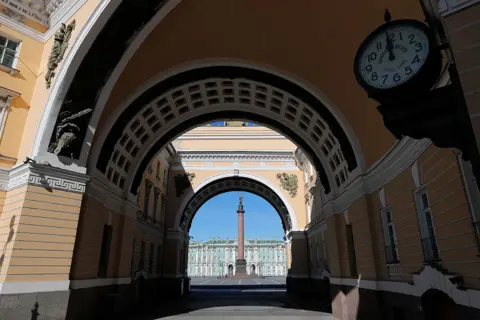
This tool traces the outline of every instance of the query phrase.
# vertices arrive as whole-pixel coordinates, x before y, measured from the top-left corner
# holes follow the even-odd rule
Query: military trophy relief
[[[188,188],[192,186],[191,182],[193,181],[196,176],[195,173],[185,173],[183,174],[179,174],[174,177],[175,188],[176,192],[176,196],[177,198],[183,195],[183,194]]]
[[[280,185],[284,190],[288,191],[291,197],[293,198],[297,195],[298,185],[298,178],[295,174],[279,173],[275,176],[280,180]]]
[[[49,56],[47,66],[47,72],[45,76],[46,83],[46,87],[48,90],[51,86],[52,80],[55,75],[55,71],[62,60],[68,47],[71,36],[76,24],[74,19],[69,25],[62,24],[59,30],[55,34],[54,38],[54,42]]]

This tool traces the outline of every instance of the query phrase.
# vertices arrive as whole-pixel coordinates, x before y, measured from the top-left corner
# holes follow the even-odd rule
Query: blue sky
[[[207,240],[211,237],[218,237],[223,239],[228,238],[237,238],[237,211],[240,195],[244,196],[245,224],[245,238],[272,238],[283,239],[284,233],[280,218],[277,212],[267,201],[260,197],[250,193],[244,192],[228,192],[219,195],[206,202],[199,210],[195,216],[190,231],[190,236],[193,236],[193,241]]]

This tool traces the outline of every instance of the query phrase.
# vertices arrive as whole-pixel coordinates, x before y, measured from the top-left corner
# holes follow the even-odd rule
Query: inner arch
[[[125,186],[130,187],[130,193],[135,194],[141,179],[141,174],[157,151],[182,133],[202,123],[220,119],[243,119],[263,124],[280,132],[289,138],[304,150],[318,169],[321,182],[327,194],[332,188],[332,183],[338,187],[348,180],[348,174],[359,166],[351,142],[334,116],[321,102],[305,89],[281,77],[262,71],[243,67],[215,66],[189,70],[166,79],[148,89],[126,108],[114,124],[103,142],[96,166],[100,172],[111,176],[108,166],[116,155],[118,142],[125,137],[126,128],[136,123],[136,119],[143,123],[147,116],[139,114],[144,113],[149,106],[156,105],[156,111],[162,120],[148,129],[153,133],[154,138],[136,137],[142,141],[140,157],[134,156],[132,162],[135,173],[132,180],[125,183],[126,177],[118,179],[121,189]],[[338,159],[325,159],[326,152],[322,148],[322,143],[328,139],[325,126],[333,144],[338,143]],[[210,78],[212,82],[231,83],[232,93],[223,87],[211,97],[207,95],[216,88],[208,88]],[[204,104],[196,106],[193,98],[196,93],[189,90],[199,83],[202,87]],[[257,88],[249,91],[240,85],[250,82]],[[169,129],[161,128],[170,126],[177,119],[177,124]],[[345,171],[339,166],[340,162],[345,162]],[[265,95],[257,90],[263,86]],[[233,94],[230,101],[227,94]]]
[[[261,197],[271,204],[275,209],[281,218],[283,230],[287,233],[292,230],[298,230],[295,214],[285,198],[276,188],[262,178],[256,176],[245,174],[238,176],[228,173],[227,174],[215,176],[200,185],[195,189],[194,193],[188,200],[186,206],[181,206],[180,210],[177,215],[175,225],[187,232],[189,231],[194,217],[201,206],[210,199],[222,193],[233,191],[242,191],[251,193]]]

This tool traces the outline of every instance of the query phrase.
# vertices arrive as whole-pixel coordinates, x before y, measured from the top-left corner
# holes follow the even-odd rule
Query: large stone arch
[[[204,180],[189,191],[183,199],[176,214],[175,219],[174,227],[181,227],[181,222],[182,218],[186,213],[187,220],[186,225],[189,229],[196,212],[206,201],[219,194],[231,191],[247,191],[259,195],[270,203],[277,211],[281,218],[285,231],[298,231],[299,229],[295,211],[286,197],[281,193],[279,189],[266,179],[258,175],[242,172],[237,173],[233,171],[214,175]],[[287,215],[290,222],[290,226],[288,226]]]
[[[200,124],[219,119],[245,119],[258,122],[280,132],[292,140],[305,151],[317,168],[326,193],[338,189],[350,182],[359,172],[357,157],[349,138],[330,111],[318,100],[301,87],[281,78],[265,72],[240,67],[211,67],[190,70],[169,78],[153,86],[141,95],[124,109],[104,138],[100,138],[92,153],[90,168],[95,164],[97,172],[101,173],[112,187],[128,198],[128,193],[135,194],[143,171],[155,152],[179,135]]]
[[[135,1],[113,0],[103,0],[94,10],[67,52],[56,76],[44,107],[30,153],[31,157],[44,156],[59,116],[60,111],[64,109],[65,101],[71,100],[71,95],[79,91],[83,84],[79,81],[74,82],[84,74],[96,75],[90,80],[99,81],[97,85],[104,91],[109,91],[115,82],[110,82],[110,86],[106,83],[108,79],[116,80],[129,60],[147,36],[182,0],[155,0],[146,2],[142,7]],[[97,89],[90,88],[88,98],[82,102],[94,106],[97,102]],[[103,61],[100,67],[92,62],[98,59],[99,54],[107,50],[114,55],[109,55],[107,60]],[[134,10],[135,16],[130,15]]]

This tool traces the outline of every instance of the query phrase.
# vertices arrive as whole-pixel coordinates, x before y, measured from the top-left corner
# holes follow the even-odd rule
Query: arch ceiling
[[[384,8],[388,6],[395,17],[423,18],[418,1],[372,1],[367,4],[349,0],[349,10],[344,10],[345,4],[330,2],[326,11],[324,3],[308,2],[298,6],[275,2],[274,11],[268,1],[252,3],[248,1],[236,1],[228,2],[216,0],[205,2],[184,0],[148,35],[133,56],[127,59],[114,83],[106,93],[109,98],[102,107],[100,126],[110,119],[116,107],[148,79],[182,63],[206,57],[224,57],[274,66],[280,70],[287,70],[316,90],[319,88],[338,105],[360,141],[368,163],[373,163],[390,147],[394,139],[385,129],[372,101],[368,100],[355,81],[352,70],[353,58],[358,45],[368,33],[382,22]],[[174,76],[154,86],[155,90],[148,90],[132,103],[145,112],[151,102],[162,95],[166,96],[171,110],[157,120],[165,128],[179,120],[191,126],[222,118],[235,118],[261,122],[282,132],[304,149],[319,169],[323,185],[327,191],[342,184],[340,172],[346,175],[358,165],[360,155],[353,155],[351,143],[342,130],[335,116],[307,91],[298,86],[285,89],[278,79],[271,76],[267,81],[246,75],[248,82],[257,84],[250,91],[250,110],[242,100],[242,87],[234,88],[234,100],[242,108],[234,108],[233,104],[225,106],[225,100],[231,98],[228,93],[219,93],[214,97],[208,97],[207,77],[198,75],[187,80]],[[165,4],[175,1],[153,0],[143,1],[125,0],[120,2],[107,21],[83,59],[68,89],[59,114],[69,116],[64,111],[74,113],[96,105],[103,88],[132,41]],[[156,123],[143,127],[149,135],[129,136],[140,149],[128,167],[112,160],[125,132],[117,128],[127,126],[134,116],[129,106],[122,114],[108,135],[106,144],[101,141],[101,155],[96,167],[107,176],[109,167],[119,169],[111,172],[111,178],[118,189],[136,190],[135,184],[139,184],[139,174],[159,147],[163,146],[181,132],[171,131],[153,135]],[[270,91],[263,111],[257,104],[263,99],[257,97],[257,86],[267,86],[300,104],[291,113],[289,100],[280,100],[281,107],[274,105],[277,98]],[[340,164],[333,168],[320,150],[327,138],[338,145]],[[78,159],[90,120],[93,112],[76,120],[79,127],[83,129],[72,147],[74,158]],[[208,113],[197,111],[203,108],[195,108],[193,96],[183,90],[201,81],[201,93]],[[235,72],[207,76],[216,81],[229,81],[239,85],[243,76],[234,68]],[[318,121],[326,125],[333,138],[326,134],[325,138],[313,135]],[[181,87],[185,96],[177,98],[187,100],[187,108],[174,98],[175,89]],[[342,21],[355,28],[338,28]],[[314,113],[309,122],[303,120],[310,116],[309,112]],[[122,154],[122,161],[127,163],[126,154]],[[358,15],[359,9],[369,14]],[[216,100],[223,101],[222,108]],[[187,78],[188,73],[181,74]]]
[[[157,151],[179,135],[201,123],[219,119],[244,119],[256,121],[276,129],[292,140],[309,154],[318,170],[322,183],[327,193],[333,188],[338,188],[349,181],[350,173],[359,166],[350,141],[338,122],[323,104],[303,89],[279,77],[257,70],[235,67],[210,67],[191,70],[169,78],[151,87],[126,108],[116,121],[103,142],[96,167],[112,183],[121,190],[130,187],[130,192],[135,194],[145,169]]]
[[[205,202],[219,194],[232,191],[242,191],[252,193],[261,197],[270,203],[278,213],[281,219],[283,227],[286,233],[292,230],[292,220],[290,217],[290,213],[286,205],[278,195],[271,188],[259,181],[245,177],[234,177],[236,176],[219,179],[211,182],[204,186],[194,194],[181,214],[180,223],[179,227],[185,231],[189,231],[194,217],[198,210]]]

